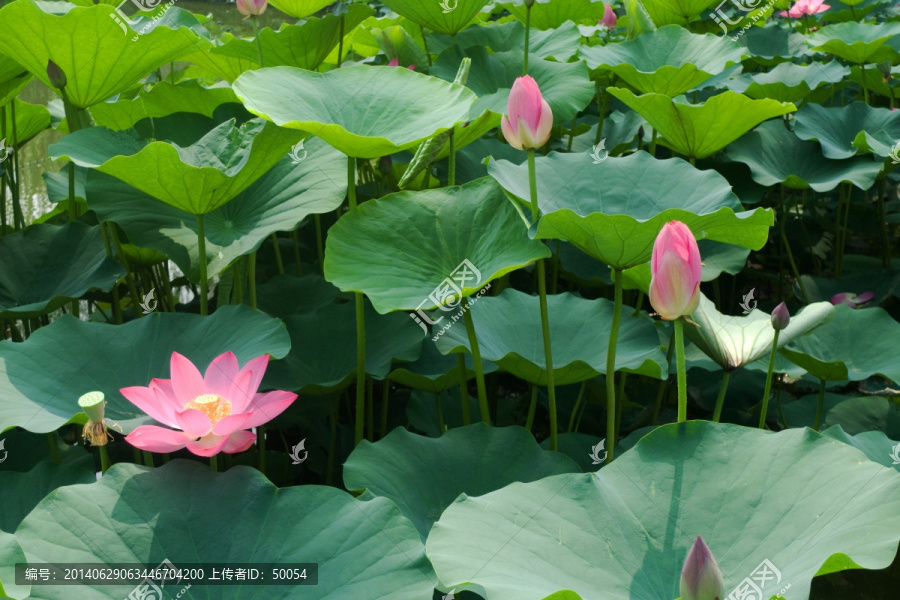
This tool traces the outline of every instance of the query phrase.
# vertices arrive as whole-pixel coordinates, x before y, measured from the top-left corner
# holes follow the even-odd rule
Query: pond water
[[[22,184],[20,198],[26,225],[54,208],[48,198],[43,177],[44,173],[59,171],[66,165],[67,161],[51,161],[48,155],[48,148],[65,135],[49,128],[19,148],[20,174]],[[218,33],[230,32],[237,36],[252,37],[252,25],[250,21],[245,21],[232,3],[213,3],[181,0],[177,2],[176,6],[198,14],[210,15],[217,26],[212,28]],[[45,105],[59,97],[55,92],[41,82],[35,79],[19,94],[18,99],[29,103]],[[295,21],[270,6],[260,18],[260,27],[271,27],[276,29],[286,22]],[[12,214],[11,196],[6,198],[8,215]]]

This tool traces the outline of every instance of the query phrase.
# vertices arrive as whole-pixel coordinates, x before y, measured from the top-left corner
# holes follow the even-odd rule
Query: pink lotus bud
[[[606,4],[605,6],[603,19],[599,22],[609,30],[615,28],[617,21],[617,17],[615,13],[612,9],[610,4]]]
[[[258,16],[264,13],[267,6],[267,0],[236,0],[236,5],[239,12],[245,16]]]
[[[387,66],[395,67],[399,67],[400,66],[399,62],[399,58],[395,58],[390,61],[389,62]],[[407,68],[414,71],[416,67],[416,64],[413,64],[408,67]]]
[[[681,574],[680,587],[681,600],[724,600],[724,583],[722,574],[711,552],[700,535],[698,536],[687,557]]]
[[[788,325],[790,321],[790,314],[784,302],[781,302],[773,311],[771,317],[771,321],[773,328],[777,331],[784,330]]]
[[[673,320],[693,313],[699,305],[699,288],[702,272],[702,266],[698,245],[690,229],[684,224],[677,220],[664,225],[654,244],[651,261],[651,281],[649,291],[649,300],[656,311],[664,320]]]
[[[522,150],[536,149],[541,147],[549,140],[553,123],[553,116],[551,108],[543,98],[538,85],[532,77],[526,76],[517,78],[510,92],[508,104],[508,116],[504,115],[501,121],[501,129],[508,143],[515,148]]]

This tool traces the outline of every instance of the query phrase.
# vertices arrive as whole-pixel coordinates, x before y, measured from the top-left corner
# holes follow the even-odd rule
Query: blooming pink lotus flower
[[[783,17],[799,18],[808,15],[812,15],[823,12],[831,8],[831,6],[823,4],[824,0],[797,0],[789,11],[782,11],[778,14]]]
[[[686,559],[681,576],[680,585],[681,600],[724,600],[724,583],[722,574],[710,550],[702,538],[698,535]]]
[[[203,376],[186,357],[173,351],[170,363],[171,380],[152,379],[148,387],[128,387],[120,390],[125,397],[155,420],[171,428],[148,425],[139,426],[125,438],[130,444],[145,451],[167,453],[186,448],[197,456],[212,457],[220,452],[231,453],[243,452],[252,445],[257,436],[248,429],[266,423],[284,411],[298,396],[294,393],[283,391],[256,393],[267,367],[269,356],[265,355],[251,360],[241,369],[235,355],[229,351],[214,359]]]
[[[600,22],[601,25],[605,26],[607,30],[611,30],[615,28],[617,21],[617,17],[615,13],[612,9],[610,4],[606,4],[604,10],[604,14],[603,18]]]
[[[830,300],[833,305],[846,305],[857,308],[874,298],[874,293],[870,291],[857,295],[853,293],[840,293],[832,296]]]
[[[538,149],[549,140],[553,123],[553,116],[551,108],[542,96],[537,82],[530,76],[526,76],[517,78],[512,87],[508,102],[508,115],[504,115],[501,121],[501,128],[505,138],[510,145],[520,150]]]
[[[399,58],[393,58],[388,64],[388,66],[396,67],[400,66],[399,62]],[[413,64],[408,67],[407,68],[414,71],[416,67],[416,64]]]
[[[253,16],[258,16],[264,13],[267,6],[267,0],[236,0],[236,5],[239,12],[246,17]]]
[[[674,320],[694,312],[699,304],[699,288],[702,272],[702,266],[698,245],[690,229],[684,224],[677,220],[664,225],[654,244],[651,261],[651,281],[649,291],[650,303],[664,320]]]

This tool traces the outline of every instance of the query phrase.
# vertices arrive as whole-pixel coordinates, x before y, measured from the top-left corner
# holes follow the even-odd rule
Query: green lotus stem
[[[557,413],[555,387],[555,376],[553,368],[552,351],[546,288],[546,273],[545,260],[541,259],[537,261],[537,274],[544,353],[547,373],[547,390],[549,403],[550,421],[550,450],[557,451]],[[528,149],[528,169],[532,219],[532,223],[536,223],[540,216],[537,188],[537,180],[535,162],[535,149]]]
[[[50,447],[51,454],[54,462],[58,464],[61,462],[59,451],[56,442],[55,433],[50,431],[47,435],[47,440]]]
[[[68,215],[69,221],[75,221],[77,218],[77,214],[75,200],[75,164],[71,161],[68,166],[68,188],[69,194]]]
[[[669,378],[667,377],[659,381],[659,386],[656,390],[656,403],[653,407],[653,419],[649,422],[654,425],[659,418],[659,412],[662,407],[662,401],[669,383]],[[675,351],[675,329],[673,326],[672,331],[669,335],[669,345],[666,349],[666,369],[672,369],[672,355]]]
[[[609,100],[609,96],[605,90],[601,91],[599,81],[596,85],[597,96],[598,100],[598,114],[599,116],[597,133],[595,137],[595,145],[599,144],[601,140],[606,111],[607,111]]]
[[[809,304],[809,298],[795,261],[793,255],[785,230],[788,213],[784,199],[783,186],[782,189],[782,200],[780,220],[780,235],[793,273],[802,293],[805,303]]]
[[[341,14],[340,18],[339,31],[339,45],[336,68],[340,68],[342,63],[343,49],[343,45],[345,25],[345,15]]]
[[[880,228],[882,251],[882,260],[883,268],[887,270],[891,267],[891,257],[890,242],[888,234],[886,216],[884,202],[886,177],[882,174],[878,179],[878,185],[877,189],[878,199],[877,198]]]
[[[821,379],[818,394],[817,404],[817,408],[814,423],[814,430],[818,431],[820,427],[824,404],[825,390],[826,384],[826,380]]]
[[[314,217],[316,237],[317,247],[317,255],[320,273],[324,271],[324,260],[323,239],[321,221],[320,215],[316,214]]]
[[[101,473],[105,475],[111,465],[111,464],[105,444],[97,447],[98,449],[101,462]]]
[[[616,404],[615,371],[616,348],[622,313],[623,298],[622,269],[614,269],[614,310],[608,343],[606,371],[607,423],[606,449],[609,461],[613,461],[616,439]]]
[[[539,390],[537,384],[531,384],[531,396],[529,404],[529,407],[526,419],[525,428],[530,432],[532,428],[535,415]]]
[[[386,434],[388,415],[389,399],[390,383],[388,379],[385,379],[382,386],[382,406],[379,438],[384,438]]]
[[[447,430],[444,420],[442,409],[442,405],[441,400],[440,393],[436,392],[435,395],[435,402],[437,417],[438,419],[439,431],[442,436]]]
[[[232,295],[238,305],[243,303],[243,298],[242,279],[243,281],[242,271],[240,267],[241,263],[241,259],[234,263],[232,267],[234,286]]]
[[[467,425],[471,424],[471,413],[469,403],[467,369],[465,363],[465,355],[461,353],[457,355],[458,361],[458,366],[460,373],[461,380],[460,389],[460,393],[463,425]]]
[[[274,251],[278,272],[279,275],[284,275],[284,267],[281,253],[278,241],[277,233],[273,233],[270,238],[273,244]]]
[[[651,143],[650,141],[649,152],[650,154],[655,157],[656,148],[658,132],[655,128],[652,128]],[[693,160],[692,163],[693,165]]]
[[[267,430],[265,425],[262,425],[257,428],[258,453],[259,452],[258,462],[260,473],[261,471],[264,475],[266,471],[266,436]]]
[[[841,225],[841,218],[844,201],[844,186],[841,182],[838,187],[839,195],[839,199],[836,214],[834,251],[835,249],[834,270],[834,274],[835,278],[841,278],[841,260],[842,256],[841,249],[842,245],[841,240],[843,231]]]
[[[366,377],[365,360],[366,359],[364,303],[362,292],[355,292],[355,302],[357,359],[356,363],[356,409],[355,432],[355,445],[359,444],[364,436],[365,400],[365,381]],[[356,185],[356,157],[348,157],[348,201],[350,212],[354,212],[358,209]]]
[[[455,130],[451,130],[449,138],[450,149],[449,160],[449,165],[448,186],[456,186],[456,155],[455,134]]]
[[[866,84],[866,76],[865,63],[861,63],[861,85],[863,89],[864,95],[864,100],[867,105],[869,104],[869,95],[868,88]]]
[[[263,54],[261,42],[259,38],[259,34],[258,19],[257,15],[251,15],[251,19],[253,27],[254,35],[258,53],[258,60],[259,68],[263,68],[264,66]]]
[[[420,29],[423,40],[423,44],[429,67],[433,65],[432,59],[428,49],[426,33],[424,26],[420,25]]]
[[[573,432],[576,414],[577,414],[582,404],[586,387],[587,381],[583,381],[581,385],[576,401],[571,413],[568,428],[568,432]]]
[[[470,309],[466,307],[463,313],[467,334],[472,353],[476,376],[476,381],[479,404],[482,420],[487,425],[491,424],[483,369],[483,365],[479,346]]]
[[[147,451],[142,452],[144,464],[148,467],[153,467],[155,466],[153,457],[152,453]]]
[[[296,268],[297,276],[300,277],[302,276],[302,267],[300,251],[299,240],[299,236],[297,230],[293,230],[291,233],[292,237],[292,243]]]
[[[679,318],[674,321],[675,333],[675,342],[678,383],[678,423],[685,422],[687,417],[687,393],[685,363],[684,350],[683,318]]]
[[[842,228],[841,245],[840,251],[841,257],[841,274],[843,267],[843,261],[849,229],[849,215],[852,202],[852,187],[850,183],[846,183],[847,192],[846,193],[846,200],[844,206],[844,216]]]
[[[248,282],[250,307],[257,310],[256,270],[257,254],[254,250],[248,257]]]
[[[528,66],[530,38],[530,29],[531,13],[532,5],[526,2],[526,16],[525,29],[524,48],[523,71],[523,75],[528,75]]]
[[[373,421],[374,405],[374,379],[368,378],[366,387],[367,391],[366,408],[366,439],[370,442],[374,442],[374,425]]]
[[[776,354],[777,354],[778,342],[780,331],[776,329],[769,361],[765,386],[759,423],[759,429],[763,429],[765,426],[765,421],[767,413],[770,392]]]
[[[731,372],[726,369],[723,374],[722,380],[717,398],[713,416],[713,421],[717,423],[720,422],[721,413],[723,406],[730,378]]]
[[[113,311],[117,324],[122,324],[123,320],[118,291],[118,280],[112,288],[112,303]],[[109,258],[114,258],[110,241],[109,236],[105,227],[101,225],[100,230],[101,236],[104,242],[105,250]],[[78,308],[76,304],[77,301],[73,301],[73,314],[77,316],[78,314]]]
[[[111,239],[116,249],[116,256],[118,260],[126,269],[126,284],[129,290],[131,297],[131,303],[137,317],[141,318],[145,316],[143,311],[138,311],[136,306],[140,301],[141,296],[138,295],[133,274],[133,268],[130,263],[124,252],[116,230],[115,224],[111,222],[104,223],[108,228]]]
[[[197,214],[197,231],[199,255],[200,281],[201,298],[200,299],[200,315],[208,315],[208,270],[205,235],[204,214]]]
[[[133,460],[134,464],[138,464],[138,465],[142,463],[142,459],[141,452],[138,448],[133,448]]]
[[[213,472],[218,472],[218,461],[217,459],[218,455],[214,455],[210,457],[210,467]]]
[[[616,409],[616,439],[619,439],[620,435],[621,423],[623,409],[625,396],[625,386],[627,378],[627,373],[623,372],[619,376],[616,393],[617,400]]]
[[[571,152],[574,138],[575,130],[577,123],[577,114],[573,118],[569,133],[569,138],[567,146],[567,152]]]
[[[693,155],[689,157],[689,161],[692,166],[696,166],[696,159]]]
[[[333,480],[334,466],[334,458],[336,449],[337,425],[340,398],[337,398],[333,408],[329,415],[329,431],[330,429],[329,446],[327,460],[326,485],[331,485]]]

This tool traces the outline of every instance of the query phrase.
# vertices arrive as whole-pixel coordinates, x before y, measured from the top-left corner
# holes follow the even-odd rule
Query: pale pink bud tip
[[[784,330],[788,325],[790,321],[790,313],[784,302],[781,302],[773,311],[771,317],[772,326],[777,331]]]
[[[652,306],[663,319],[672,320],[692,314],[699,306],[699,287],[702,275],[702,266],[697,243],[690,229],[684,223],[673,221],[665,225],[660,232],[654,244],[651,260],[651,278],[649,297]]]
[[[681,574],[680,587],[681,600],[724,600],[724,583],[722,574],[710,550],[703,540],[701,536],[698,536],[687,557]]]
[[[553,123],[553,117],[551,108],[542,96],[537,82],[531,76],[524,76],[517,79],[511,88],[508,104],[508,113],[501,121],[501,129],[508,143],[514,147],[521,150],[538,149],[549,140]]]
[[[236,0],[236,6],[241,15],[248,16],[258,16],[264,13],[267,6],[267,0]]]
[[[617,17],[615,13],[611,8],[610,4],[606,4],[604,10],[604,14],[603,18],[600,23],[605,26],[608,30],[612,30],[616,25],[617,21]]]

